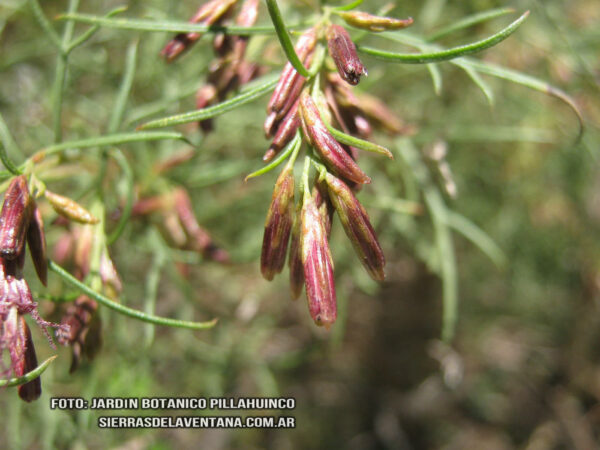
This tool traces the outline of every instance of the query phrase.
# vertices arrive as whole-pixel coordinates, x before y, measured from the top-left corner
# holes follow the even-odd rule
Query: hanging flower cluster
[[[37,367],[37,358],[30,331],[25,319],[25,315],[30,315],[40,327],[53,347],[54,346],[47,327],[63,328],[59,325],[49,322],[41,318],[27,282],[23,277],[26,247],[29,243],[30,253],[39,279],[45,286],[47,281],[47,269],[46,246],[42,217],[34,199],[30,194],[25,176],[21,175],[14,178],[6,191],[0,217],[0,351],[9,350],[12,370],[17,377],[23,376]],[[41,394],[41,383],[39,377],[19,386],[18,391],[20,398],[29,402],[38,398]]]
[[[393,157],[388,150],[365,140],[370,138],[374,126],[394,134],[407,133],[411,130],[378,99],[366,94],[353,93],[352,89],[368,71],[358,56],[356,47],[347,30],[342,26],[331,22],[329,16],[299,36],[294,49],[298,60],[306,70],[300,73],[290,59],[284,66],[274,91],[268,103],[264,131],[271,143],[262,159],[274,165],[289,158],[276,182],[265,225],[260,266],[264,278],[271,280],[283,270],[287,258],[290,269],[290,283],[293,298],[297,298],[305,285],[310,314],[316,323],[328,327],[337,320],[333,260],[328,242],[334,211],[337,215],[361,262],[370,276],[377,281],[385,280],[385,257],[367,213],[355,195],[363,184],[371,183],[371,179],[357,163],[358,148]],[[211,67],[206,84],[198,90],[197,107],[201,109],[223,99],[234,89],[247,82],[261,71],[257,66],[244,60],[248,37],[217,34],[213,46],[218,58]],[[413,23],[411,18],[404,20],[375,16],[362,12],[337,12],[340,17],[354,27],[377,31],[403,28]],[[191,22],[207,25],[226,25],[237,1],[228,0],[213,0],[200,7]],[[199,33],[179,34],[166,45],[161,53],[168,61],[172,61],[200,37]],[[258,0],[245,0],[236,19],[236,25],[250,27],[257,19]],[[299,201],[295,203],[295,181],[293,169],[302,144],[306,143],[307,151]],[[309,185],[308,173],[311,165],[318,170],[311,189]],[[205,120],[200,126],[207,132],[213,126]]]

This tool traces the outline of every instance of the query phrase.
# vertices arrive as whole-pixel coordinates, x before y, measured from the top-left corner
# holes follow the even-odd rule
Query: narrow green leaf
[[[126,187],[127,191],[125,204],[118,222],[114,230],[107,238],[107,244],[110,245],[114,243],[121,235],[130,218],[134,201],[134,179],[132,170],[124,154],[119,150],[115,148],[109,153],[115,160],[121,169],[126,182]]]
[[[119,91],[113,108],[108,127],[108,133],[115,133],[120,128],[129,95],[133,82],[135,74],[138,43],[137,40],[128,46],[125,62],[125,68]]]
[[[386,156],[391,159],[394,159],[392,153],[386,148],[377,144],[361,139],[352,136],[342,132],[326,124],[329,131],[333,136],[336,140],[344,144],[352,146],[358,148],[362,150],[380,154]]]
[[[453,63],[464,70],[471,79],[481,90],[485,96],[490,106],[493,106],[495,101],[494,94],[489,86],[483,79],[476,70],[475,70],[461,59],[456,59]]]
[[[183,124],[203,120],[217,116],[234,109],[239,106],[250,102],[260,97],[274,88],[279,80],[272,80],[240,94],[228,100],[213,106],[189,112],[166,117],[147,122],[137,127],[138,130],[142,130],[159,128]]]
[[[21,171],[13,162],[8,154],[8,150],[12,153],[21,153],[1,114],[0,115],[0,160],[8,171],[13,175],[20,175]]]
[[[122,18],[116,18],[78,13],[71,14],[63,14],[57,17],[58,20],[71,20],[77,22],[90,24],[108,28],[137,31],[160,32],[183,33],[195,32],[204,33],[222,33],[242,36],[266,34],[271,34],[276,33],[272,25],[248,27],[214,25],[208,26],[184,22],[157,20]]]
[[[246,176],[245,181],[247,181],[252,178],[254,178],[269,172],[274,169],[287,159],[294,151],[296,147],[301,145],[302,141],[299,133],[297,133],[293,139],[287,145],[281,152],[279,156],[269,164],[254,172]]]
[[[414,64],[419,64],[444,61],[479,52],[495,45],[507,38],[528,18],[529,10],[520,17],[501,31],[485,39],[469,44],[431,53],[415,53],[411,54],[390,52],[368,47],[359,46],[359,51],[379,59],[391,62]]]
[[[579,127],[577,141],[581,139],[585,129],[585,125],[582,114],[572,97],[560,89],[544,81],[529,75],[491,63],[467,57],[462,57],[449,62],[462,68],[468,65],[478,72],[494,76],[538,91],[555,97],[562,101],[570,107],[577,116]],[[434,44],[429,44],[421,38],[406,32],[400,33],[380,33],[380,37],[424,50],[437,51],[442,51],[442,47]]]
[[[68,141],[52,145],[40,150],[39,154],[46,156],[64,151],[70,149],[112,146],[117,145],[136,142],[167,140],[171,139],[176,140],[186,140],[182,134],[177,132],[136,132],[132,133],[121,133],[90,138],[72,141]]]
[[[266,0],[267,7],[277,35],[288,60],[300,75],[304,76],[305,78],[309,78],[310,74],[308,70],[306,69],[296,53],[278,6],[276,0]]]
[[[440,70],[437,64],[427,64],[426,66],[431,76],[433,84],[435,94],[439,96],[442,90],[442,78]]]
[[[58,356],[59,355],[54,355],[45,360],[45,361],[33,370],[22,376],[5,380],[0,380],[0,387],[12,387],[22,385],[27,383],[39,377]]]
[[[431,216],[434,228],[435,241],[438,253],[440,268],[440,275],[442,279],[443,311],[442,336],[442,340],[446,342],[450,342],[455,332],[458,313],[458,281],[453,241],[451,232],[447,223],[447,209],[438,190],[433,187],[427,187],[424,191],[424,199]]]
[[[433,42],[452,33],[504,15],[510,14],[515,12],[515,9],[511,8],[499,8],[474,14],[457,21],[442,29],[434,33],[426,39],[429,42]]]
[[[348,4],[332,8],[333,11],[349,11],[354,9],[362,4],[364,0],[355,0]]]
[[[542,92],[559,99],[568,105],[576,115],[579,123],[579,129],[577,137],[578,142],[581,138],[585,129],[584,119],[581,112],[572,97],[560,89],[553,86],[546,82],[532,76],[524,74],[520,72],[490,63],[466,58],[463,62],[481,73],[483,73],[507,80],[530,88]]]
[[[68,54],[72,52],[76,48],[83,44],[87,41],[101,28],[99,24],[94,25],[84,32],[78,37],[70,42],[65,51]],[[108,12],[105,17],[109,18],[121,13],[127,10],[127,6],[120,6]]]
[[[36,19],[49,39],[54,45],[58,49],[62,52],[62,46],[61,39],[56,31],[52,26],[48,20],[37,0],[30,0],[30,4],[34,15]]]
[[[507,259],[504,253],[490,237],[474,223],[464,216],[452,211],[448,211],[446,217],[448,225],[460,233],[480,249],[498,268],[506,267]]]
[[[144,313],[138,310],[129,308],[106,297],[98,293],[74,277],[64,269],[53,261],[49,260],[48,265],[49,269],[53,271],[68,283],[77,288],[81,291],[101,304],[122,314],[142,321],[159,325],[199,330],[211,328],[217,323],[217,318],[207,322],[195,322],[172,319],[160,317]]]

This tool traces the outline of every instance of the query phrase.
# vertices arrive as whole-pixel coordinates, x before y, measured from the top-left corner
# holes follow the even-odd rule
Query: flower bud
[[[0,215],[0,255],[4,258],[11,260],[16,258],[23,253],[23,249],[26,233],[30,222],[32,211],[32,200],[28,188],[26,179],[23,174],[14,178],[8,187],[4,197],[4,201]]]
[[[363,265],[369,274],[374,280],[383,281],[385,277],[384,271],[385,261],[384,255],[371,224],[367,213],[353,193],[351,189],[341,180],[327,173],[326,181],[330,195],[329,196],[337,212],[344,229]]]
[[[294,180],[293,167],[289,164],[283,170],[278,178],[274,189],[271,203],[266,217],[261,256],[261,271],[265,279],[271,281],[276,274],[281,272],[284,267],[290,233],[293,219],[294,197]]]
[[[229,254],[224,250],[217,246],[208,232],[198,224],[192,207],[191,200],[187,192],[183,189],[176,189],[173,194],[174,207],[180,224],[186,237],[184,244],[179,247],[201,253],[204,257],[216,262],[225,263],[229,262]]]
[[[314,102],[306,90],[301,96],[299,109],[302,122],[303,130],[309,142],[317,151],[325,163],[332,171],[338,175],[360,184],[370,183],[371,179],[364,173],[352,158],[336,140],[327,129]]]
[[[263,157],[263,161],[267,162],[272,160],[291,140],[294,136],[300,125],[300,120],[298,112],[298,106],[299,102],[298,99],[281,122],[273,139],[269,148]]]
[[[86,209],[70,198],[59,195],[47,190],[46,190],[44,195],[48,200],[55,211],[60,215],[72,221],[84,224],[96,224],[100,221],[95,217]]]
[[[72,347],[72,362],[69,371],[71,374],[77,369],[83,356],[90,360],[94,357],[102,345],[101,326],[101,321],[99,316],[96,312],[97,308],[97,303],[93,300],[83,295],[74,300],[73,304],[69,305],[66,312],[61,321],[63,328],[57,332],[57,339],[60,344]]]
[[[21,340],[22,340],[24,346],[20,360],[15,367],[15,374],[18,376],[22,376],[37,368],[38,364],[35,349],[30,330],[23,316],[19,316]],[[39,398],[41,394],[41,379],[38,375],[38,377],[18,387],[18,394],[21,399],[27,402],[33,401]]]
[[[300,247],[309,309],[311,316],[317,325],[324,325],[327,329],[335,322],[337,314],[336,296],[333,272],[334,267],[325,230],[322,223],[320,214],[312,196],[304,199],[301,215]]]
[[[378,32],[402,29],[407,27],[413,24],[413,20],[410,16],[408,19],[396,19],[388,17],[383,17],[372,15],[364,12],[354,11],[349,12],[342,12],[339,14],[346,22],[348,24],[357,28],[364,29],[374,32]]]
[[[305,80],[293,67],[289,60],[285,65],[282,71],[277,85],[268,104],[267,110],[269,125],[265,124],[266,137],[270,137],[270,132],[274,127],[274,123],[284,117],[288,110],[292,107],[301,91],[304,84]],[[311,59],[317,40],[314,29],[310,29],[300,37],[296,45],[295,50],[300,60],[305,64]]]
[[[29,249],[38,277],[45,287],[47,283],[47,272],[48,268],[47,263],[47,252],[43,221],[41,213],[35,204],[35,200],[32,200],[33,206],[33,211],[32,218],[29,225],[27,233],[27,241],[29,245]]]
[[[345,81],[352,85],[358,85],[361,75],[367,75],[366,69],[360,60],[357,53],[356,48],[348,33],[342,26],[333,24],[328,27],[326,35],[328,43],[329,52],[336,65],[339,73]]]
[[[196,23],[206,25],[211,25],[216,23],[229,12],[237,0],[213,0],[202,5],[196,13],[190,20],[190,23]],[[167,62],[171,62],[177,58],[181,53],[189,48],[195,42],[202,37],[203,33],[195,32],[177,34],[161,51],[161,55],[165,57]]]
[[[295,300],[300,296],[304,285],[304,276],[300,244],[301,220],[302,200],[297,205],[294,214],[293,227],[292,225],[290,248],[288,261],[290,284],[292,299]]]

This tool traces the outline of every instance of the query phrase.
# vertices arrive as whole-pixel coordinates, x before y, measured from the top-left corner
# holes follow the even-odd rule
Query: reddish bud
[[[367,75],[366,69],[360,60],[357,53],[356,48],[348,33],[342,26],[333,24],[327,28],[327,37],[329,52],[336,65],[339,73],[345,81],[354,86],[359,83],[361,75]]]
[[[57,339],[60,344],[72,347],[72,362],[69,371],[71,374],[77,369],[83,356],[91,360],[96,354],[101,347],[102,343],[101,328],[101,322],[100,317],[96,313],[97,307],[97,303],[93,300],[83,295],[74,300],[73,304],[69,305],[66,312],[61,321],[63,328],[57,332]]]
[[[238,0],[213,0],[203,4],[193,17],[190,19],[190,23],[196,23],[206,25],[211,25],[216,23],[226,15]],[[165,57],[167,62],[171,62],[177,58],[181,53],[190,48],[192,44],[202,37],[203,33],[193,32],[188,33],[180,33],[165,46],[160,54]]]
[[[29,245],[29,249],[38,277],[45,287],[47,283],[47,272],[48,268],[47,263],[47,252],[43,221],[41,213],[35,204],[35,200],[32,200],[34,206],[33,211],[32,218],[29,225],[27,233],[27,241]]]
[[[302,261],[300,244],[301,224],[301,214],[302,202],[299,202],[294,215],[294,222],[292,228],[290,249],[288,262],[291,294],[294,300],[300,296],[304,283],[304,271]]]
[[[346,22],[348,24],[357,28],[364,29],[374,32],[379,32],[391,30],[396,30],[405,28],[413,24],[413,20],[410,16],[408,19],[396,19],[388,17],[383,17],[372,15],[364,12],[354,11],[349,12],[341,12],[340,15]]]
[[[307,91],[301,95],[299,109],[304,133],[310,143],[317,151],[327,166],[335,173],[357,183],[361,184],[370,183],[371,179],[364,173],[352,158],[336,140],[327,129],[314,102]]]
[[[261,256],[261,271],[265,279],[271,281],[276,274],[281,272],[284,267],[288,244],[293,218],[294,196],[294,179],[293,168],[291,165],[285,167],[278,178],[274,189],[271,203],[266,217]]]
[[[289,143],[296,133],[300,125],[300,118],[298,112],[298,107],[299,101],[298,99],[281,122],[273,139],[271,145],[263,157],[263,161],[267,162],[271,160]]]
[[[24,345],[24,351],[20,362],[15,368],[16,376],[22,376],[37,368],[38,364],[35,349],[30,330],[23,316],[20,316],[20,329],[22,330]],[[41,385],[41,378],[38,377],[18,387],[18,394],[21,399],[27,402],[33,401],[39,398],[42,392]]]
[[[304,84],[305,80],[293,67],[290,62],[287,62],[282,70],[280,78],[267,107],[268,117],[271,123],[268,127],[265,124],[265,131],[272,130],[272,126],[276,120],[280,120],[293,105],[301,91]],[[300,60],[305,64],[311,59],[317,40],[314,29],[310,29],[299,38],[295,48],[297,54]],[[271,134],[266,132],[268,138]]]
[[[327,173],[326,180],[329,191],[329,196],[337,212],[344,229],[363,265],[372,278],[379,281],[383,281],[385,277],[384,271],[385,261],[384,255],[370,221],[367,213],[350,188],[341,180]]]
[[[30,221],[32,213],[32,200],[28,188],[26,179],[23,174],[14,178],[8,187],[4,197],[4,201],[0,215],[0,255],[5,258],[11,260],[16,258],[22,254],[26,234]]]
[[[335,322],[337,314],[336,296],[333,272],[333,262],[328,243],[326,232],[322,223],[321,217],[313,198],[306,198],[302,208],[301,241],[301,254],[304,272],[305,284],[310,314],[317,325],[324,325],[327,329]]]

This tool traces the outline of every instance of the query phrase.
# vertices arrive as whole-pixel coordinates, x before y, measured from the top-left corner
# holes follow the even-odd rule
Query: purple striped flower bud
[[[27,233],[27,241],[29,245],[29,249],[38,277],[45,287],[47,284],[47,272],[48,268],[47,261],[47,252],[43,221],[41,213],[33,199],[32,198],[33,206],[34,204],[32,218],[29,225]]]
[[[321,217],[313,198],[305,198],[301,214],[302,220],[300,234],[301,238],[300,243],[306,290],[308,301],[309,311],[316,324],[328,328],[335,322],[337,315],[336,295],[333,271],[334,267],[325,229],[321,221]]]
[[[11,260],[16,258],[23,253],[23,248],[28,227],[31,219],[32,211],[32,200],[28,188],[26,179],[23,174],[14,178],[7,189],[5,194],[4,201],[0,215],[0,255],[4,258]]]
[[[363,265],[369,274],[374,280],[383,281],[385,277],[384,269],[385,263],[385,259],[384,255],[370,221],[367,213],[346,183],[330,174],[326,174],[326,181],[329,192],[329,196],[337,212],[344,229]]]
[[[296,102],[288,112],[280,124],[269,148],[263,157],[263,161],[267,162],[272,160],[290,141],[294,136],[300,125],[300,120],[298,112],[299,99]]]
[[[327,129],[314,102],[306,90],[301,96],[299,109],[304,133],[310,143],[316,150],[326,165],[336,174],[354,182],[361,184],[366,184],[372,181],[360,168],[352,158],[336,140]]]
[[[265,123],[265,133],[267,137],[271,137],[276,125],[285,115],[294,104],[300,93],[305,83],[305,78],[298,73],[293,67],[291,63],[287,62],[282,71],[277,85],[267,106],[267,119]],[[297,54],[300,60],[306,65],[310,62],[317,42],[317,38],[314,29],[310,29],[301,36],[298,41],[295,48]]]
[[[339,25],[332,24],[327,29],[326,35],[328,43],[329,53],[335,63],[339,73],[346,82],[352,85],[357,85],[362,75],[367,75],[367,71],[358,56],[356,47],[345,28]]]
[[[213,0],[202,5],[196,13],[190,20],[190,23],[196,23],[206,25],[211,25],[216,23],[226,15],[238,0]],[[170,41],[166,45],[161,52],[161,55],[165,57],[168,63],[176,59],[179,55],[190,47],[195,42],[202,37],[203,33],[194,32],[188,33],[181,33],[177,35]]]
[[[289,164],[283,170],[278,178],[274,189],[271,203],[266,217],[261,256],[261,271],[265,279],[271,281],[276,274],[281,272],[284,267],[290,233],[292,227],[294,203],[294,180],[293,167]]]

